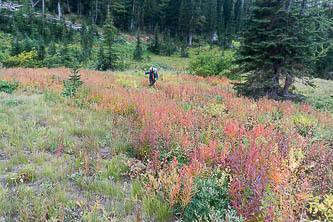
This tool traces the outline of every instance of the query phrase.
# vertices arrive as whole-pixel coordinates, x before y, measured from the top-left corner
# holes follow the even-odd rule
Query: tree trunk
[[[41,1],[39,0],[38,0],[35,2],[32,1],[34,0],[30,0],[32,7],[33,8]],[[0,2],[1,4],[1,0]]]
[[[61,8],[60,1],[58,1],[58,20],[62,19],[61,18]]]
[[[198,44],[199,42],[198,47],[198,51],[197,55],[200,55],[201,47],[201,43],[200,45],[201,42],[199,38],[199,41]]]
[[[133,31],[134,27],[134,18],[135,6],[133,1],[132,12],[132,14],[130,26],[130,30]]]
[[[189,46],[192,46],[193,37],[193,33],[191,31],[189,34]]]
[[[95,10],[96,12],[95,13],[94,24],[96,24],[98,16],[98,0],[96,0]]]
[[[290,93],[288,92],[290,85],[291,87],[292,82],[292,78],[290,74],[287,74],[286,77],[284,86],[282,94],[282,96],[286,96]]]
[[[132,17],[131,20],[130,26],[130,30],[133,31],[134,29],[134,17]]]
[[[215,32],[213,33],[211,41],[212,43],[217,42],[218,38],[217,39],[218,35],[217,37],[217,31],[213,31]]]
[[[42,0],[42,17],[44,23],[45,17],[45,0]]]
[[[301,13],[300,11],[301,16],[304,16],[304,9],[305,9],[307,4],[307,0],[303,0],[302,2],[301,9]]]
[[[81,17],[81,0],[78,0],[77,4],[78,2],[77,9],[77,15],[78,13]]]
[[[67,0],[67,9],[68,13],[71,13],[70,4],[69,5],[69,0]]]
[[[280,68],[275,66],[273,67],[274,69],[274,75],[272,79],[274,86],[274,87],[270,89],[272,90],[269,90],[271,95],[272,96],[274,97],[278,95],[280,86],[279,83],[280,72]]]
[[[42,0],[42,19],[43,27],[43,31],[44,33],[45,19],[45,0]]]
[[[272,80],[274,84],[274,86],[271,91],[271,96],[275,96],[274,97],[278,95],[279,87],[279,75],[277,74],[276,73]]]

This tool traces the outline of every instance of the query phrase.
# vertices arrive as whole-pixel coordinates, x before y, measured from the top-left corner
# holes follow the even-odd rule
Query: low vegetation
[[[314,79],[310,81],[312,82],[310,87],[306,82],[300,80],[296,81],[295,87],[293,91],[294,93],[299,94],[305,96],[305,101],[310,103],[311,104],[316,108],[324,111],[333,112],[333,82],[329,80],[319,79]]]
[[[148,88],[147,80],[141,72],[114,73],[80,70],[80,79],[83,83],[70,98],[62,94],[66,88],[63,81],[68,79],[69,69],[29,69],[17,68],[0,71],[0,78],[7,83],[17,82],[17,88],[10,94],[1,91],[0,98],[0,176],[0,215],[1,219],[27,221],[31,220],[90,221],[98,220],[135,221],[173,221],[179,219],[186,221],[201,220],[209,221],[224,220],[234,221],[257,220],[269,220],[330,219],[332,214],[329,204],[332,186],[332,170],[333,119],[331,114],[319,110],[306,103],[280,102],[264,98],[256,101],[236,96],[229,79],[213,77],[206,78],[188,75],[175,75],[165,72],[155,88]]]

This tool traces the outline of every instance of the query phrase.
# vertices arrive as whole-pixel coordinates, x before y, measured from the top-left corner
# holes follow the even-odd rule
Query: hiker
[[[145,72],[146,75],[149,74],[149,78],[150,86],[153,86],[158,78],[157,74],[157,70],[155,68],[151,67],[150,68],[149,72]]]

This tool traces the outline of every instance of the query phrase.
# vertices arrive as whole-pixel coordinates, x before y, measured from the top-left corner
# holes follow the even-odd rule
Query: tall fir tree
[[[164,30],[165,28],[168,33],[169,31],[171,35],[174,36],[177,34],[179,34],[179,17],[181,0],[172,0],[168,1],[168,4],[165,9],[165,13]]]
[[[113,24],[113,22],[111,14],[109,7],[108,8],[107,15],[103,28],[103,35],[104,41],[103,39],[105,50],[104,54],[106,58],[105,60],[102,60],[106,63],[102,66],[104,70],[109,69],[114,70],[116,67],[117,57],[114,49],[113,46],[114,45],[117,32],[117,30]]]
[[[45,57],[46,52],[45,51],[45,43],[41,38],[38,42],[37,40],[36,43],[35,47],[37,50],[38,58],[39,60],[43,60]]]
[[[155,30],[156,32],[156,26],[157,22],[156,21],[159,16],[158,14],[159,12],[157,1],[151,0],[144,0],[144,24],[147,28],[147,31],[152,32]]]
[[[222,30],[223,30],[222,42],[222,46],[226,48],[227,46],[227,48],[231,45],[232,33],[232,16],[233,0],[225,0],[223,4],[223,26]]]
[[[328,23],[329,19],[321,12],[321,8],[316,6],[312,9],[308,9],[301,5],[297,4],[290,5],[288,0],[259,0],[253,3],[242,43],[238,53],[238,63],[243,74],[245,74],[245,81],[241,83],[236,84],[235,87],[240,94],[258,97],[267,95],[274,97],[279,95],[284,96],[288,95],[288,90],[296,76],[301,78],[310,73],[311,65],[318,55],[318,49],[323,43],[321,36],[325,36],[330,26]],[[284,82],[283,86],[280,86],[280,81]]]
[[[14,37],[11,43],[11,47],[10,54],[11,56],[15,56],[21,53],[24,49],[21,44],[19,39],[21,35],[19,34],[17,34],[15,38]]]
[[[24,39],[24,48],[23,46],[24,50],[24,51],[29,52],[32,50],[32,44],[30,38],[26,36]]]
[[[82,49],[82,54],[83,60],[87,60],[90,57],[93,45],[93,36],[91,31],[92,27],[93,26],[86,26],[84,23],[80,31],[80,37]]]
[[[200,11],[201,13],[200,6],[200,2],[197,0],[182,0],[181,3],[180,8],[179,23],[179,27],[182,33],[182,36],[188,39],[188,44],[192,46],[194,34],[196,33],[196,32],[200,23]]]
[[[134,59],[139,61],[143,59],[143,51],[141,43],[140,31],[138,31],[137,34],[137,42],[136,47],[133,53],[133,57]]]
[[[333,81],[333,30],[331,30],[328,34],[328,43],[324,44],[327,46],[325,48],[327,52],[324,57],[316,61],[316,68],[315,66],[317,77],[319,77],[327,79],[332,79]],[[333,1],[326,1],[323,6],[327,9],[326,14],[328,18],[333,18]]]
[[[55,42],[56,41],[52,40],[49,45],[48,50],[48,55],[53,56],[56,54],[56,49],[57,51]]]
[[[161,50],[161,46],[159,38],[159,31],[158,33],[159,27],[156,27],[155,29],[154,38],[150,45],[149,50],[154,53],[156,54],[160,54]]]
[[[105,67],[106,62],[105,61],[106,57],[105,59],[104,48],[104,43],[101,41],[100,40],[99,46],[99,50],[97,56],[97,60],[96,69],[99,70],[107,70],[107,67]]]

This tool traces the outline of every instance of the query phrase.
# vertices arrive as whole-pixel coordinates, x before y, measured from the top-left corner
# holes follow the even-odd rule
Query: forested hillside
[[[173,36],[180,36],[188,38],[198,35],[204,36],[214,41],[220,36],[221,41],[227,42],[231,40],[233,35],[239,32],[243,24],[248,8],[248,1],[241,0],[237,1],[229,0],[225,1],[221,0],[207,0],[203,1],[195,0],[132,0],[118,0],[114,1],[104,0],[96,0],[92,1],[84,0],[63,1],[42,0],[30,1],[27,0],[23,1],[14,1],[28,8],[32,8],[36,11],[54,14],[59,19],[68,15],[80,17],[86,22],[100,26],[104,24],[107,12],[107,7],[109,4],[114,19],[114,23],[116,27],[123,31],[134,31],[139,28],[144,31],[152,33],[155,32],[168,32]]]
[[[112,1],[106,0],[96,0],[92,1],[82,0],[27,0],[9,1],[1,0],[2,4],[0,16],[0,31],[11,34],[8,38],[1,36],[3,49],[11,45],[7,54],[2,50],[0,57],[0,61],[8,67],[13,66],[18,66],[19,61],[8,60],[8,56],[16,56],[23,52],[31,53],[25,56],[36,57],[39,61],[27,65],[31,67],[46,66],[50,67],[69,66],[73,63],[72,59],[79,60],[85,67],[101,69],[101,67],[122,69],[123,64],[101,65],[101,50],[105,23],[110,20],[115,27],[113,31],[115,35],[114,41],[123,48],[124,44],[124,38],[120,37],[118,33],[130,33],[134,35],[138,32],[149,36],[148,45],[149,51],[159,54],[171,55],[177,53],[186,56],[188,47],[198,47],[208,44],[218,46],[223,50],[234,47],[232,41],[241,42],[244,30],[250,19],[254,2],[246,0],[119,0]],[[290,0],[280,2],[288,10],[303,15],[303,18],[292,18],[288,21],[300,21],[288,28],[296,30],[302,24],[307,23],[306,19],[312,19],[311,25],[307,28],[307,33],[298,33],[302,35],[318,34],[322,38],[320,45],[314,46],[320,55],[320,59],[309,56],[313,61],[311,65],[315,76],[330,77],[332,72],[333,56],[332,47],[328,47],[333,37],[332,31],[327,30],[327,20],[332,21],[332,1],[310,1],[305,0],[299,1]],[[123,62],[131,53],[126,52],[118,47],[113,54],[118,55],[118,59],[113,59]],[[53,56],[58,53],[64,57],[59,60]],[[274,29],[278,32],[280,28],[285,23],[281,23]],[[291,44],[304,44],[298,40]],[[98,59],[100,64],[92,64]],[[108,9],[110,17],[107,21]],[[309,43],[315,39],[308,39]]]

